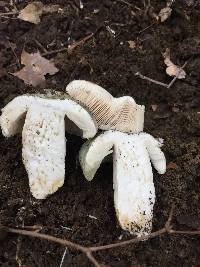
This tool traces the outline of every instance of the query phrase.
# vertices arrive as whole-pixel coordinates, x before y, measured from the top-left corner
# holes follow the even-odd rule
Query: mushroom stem
[[[89,138],[94,136],[98,130],[95,122],[87,111],[79,105],[65,96],[67,95],[55,94],[49,94],[47,95],[38,95],[34,96],[26,95],[17,97],[14,99],[3,108],[0,118],[0,125],[4,136],[9,137],[19,132],[23,127],[22,138],[23,161],[28,174],[31,191],[34,197],[38,199],[44,199],[50,194],[54,193],[57,189],[63,185],[65,173],[65,156],[66,152],[65,143],[65,130],[72,132],[71,126],[75,125],[81,132],[84,138]],[[66,125],[65,117],[68,118]]]
[[[150,161],[150,156],[153,161],[153,163],[159,173],[164,173],[166,169],[166,163],[164,154],[160,149],[161,144],[151,136],[145,133],[135,134],[128,134],[115,131],[107,131],[91,141],[86,142],[81,149],[79,158],[83,172],[87,180],[91,181],[104,158],[113,151],[113,178],[114,200],[117,218],[122,228],[138,236],[147,235],[151,232],[152,226],[153,208],[155,200],[155,192],[152,169]]]
[[[51,194],[58,190],[58,188],[62,186],[64,182],[65,172],[65,159],[66,151],[65,136],[64,113],[51,107],[45,107],[35,104],[28,109],[22,135],[23,148],[22,151],[23,161],[29,177],[29,181],[30,189],[34,197],[38,199],[43,199],[47,197],[47,195]]]

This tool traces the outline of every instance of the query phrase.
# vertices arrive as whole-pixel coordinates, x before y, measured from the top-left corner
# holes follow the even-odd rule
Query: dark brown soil
[[[165,5],[165,1],[151,0],[151,10],[146,12],[141,0],[130,1],[131,5],[120,0],[84,1],[84,8],[80,10],[79,1],[49,0],[42,3],[58,3],[64,10],[63,14],[54,13],[43,16],[40,24],[35,25],[16,19],[0,19],[0,109],[17,95],[42,90],[42,88],[53,88],[64,91],[66,85],[73,79],[84,79],[92,81],[102,86],[115,96],[132,95],[138,103],[146,105],[145,131],[156,137],[164,138],[164,150],[168,162],[177,163],[177,169],[169,168],[165,175],[154,174],[157,199],[154,215],[154,230],[161,228],[166,220],[172,203],[175,203],[174,224],[177,229],[200,229],[200,150],[200,127],[198,110],[200,103],[200,4],[188,6],[186,0],[176,1],[171,17],[165,23],[156,23],[151,14],[153,10],[157,14]],[[76,163],[76,156],[83,142],[80,138],[67,135],[66,181],[61,189],[44,201],[37,201],[30,194],[27,175],[21,160],[21,137],[17,136],[7,139],[0,135],[0,223],[11,227],[40,224],[44,226],[42,232],[72,240],[84,245],[95,244],[105,244],[117,241],[123,232],[117,224],[113,203],[112,176],[112,166],[108,164],[102,166],[93,182],[85,181],[80,168]],[[200,267],[200,240],[198,236],[189,237],[185,236],[164,236],[134,245],[102,252],[96,254],[98,261],[112,267],[189,266]],[[41,88],[31,88],[9,73],[18,70],[15,57],[6,40],[16,44],[16,55],[20,58],[23,47],[28,51],[43,50],[36,44],[35,38],[48,50],[60,49],[98,29],[99,30],[94,37],[69,55],[65,52],[46,57],[53,59],[60,71],[55,75],[47,78],[47,83]],[[59,267],[64,248],[45,241],[10,235],[0,243],[0,266],[47,267]],[[167,83],[172,79],[166,75],[161,53],[170,47],[174,63],[181,65],[187,60],[191,59],[185,69],[187,74],[185,80],[177,80],[170,89],[142,80],[134,75],[138,71],[154,79]],[[68,250],[66,266],[91,266],[84,255]],[[28,1],[15,1],[18,9],[24,8]],[[131,39],[136,42],[136,49],[131,49],[128,43]],[[152,111],[152,105],[157,105],[157,111]],[[115,31],[115,37],[109,30],[108,26]],[[0,4],[0,12],[6,11]],[[96,216],[97,220],[89,217],[88,215]],[[130,238],[124,235],[123,239]]]

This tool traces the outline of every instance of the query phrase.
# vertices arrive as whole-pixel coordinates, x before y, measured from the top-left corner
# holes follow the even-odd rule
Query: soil
[[[152,14],[157,14],[166,5],[165,1],[151,1],[151,8],[144,7],[143,1],[135,0],[127,2],[121,0],[83,1],[84,9],[79,9],[79,1],[48,1],[42,3],[58,3],[64,11],[44,15],[40,23],[36,25],[17,19],[13,16],[1,18],[0,23],[0,108],[4,107],[13,98],[24,93],[37,92],[47,88],[64,91],[67,84],[74,79],[86,79],[102,86],[115,96],[129,95],[134,97],[137,102],[146,106],[145,121],[145,131],[164,140],[163,150],[170,165],[164,175],[158,175],[154,170],[154,178],[157,198],[154,210],[153,230],[160,229],[167,219],[171,206],[175,204],[173,223],[176,229],[200,229],[200,150],[200,125],[199,120],[200,88],[200,1],[174,1],[172,14],[169,19],[162,23],[156,21]],[[84,245],[106,244],[118,241],[122,234],[122,240],[131,238],[120,229],[116,220],[113,200],[112,177],[112,165],[108,163],[101,166],[94,180],[90,183],[85,180],[77,161],[77,154],[83,142],[80,138],[67,134],[66,180],[64,186],[53,195],[42,201],[34,199],[30,194],[27,175],[21,160],[21,135],[7,139],[0,134],[0,224],[13,227],[27,225],[43,225],[43,232],[71,240]],[[96,253],[95,255],[99,262],[109,267],[191,266],[195,267],[200,266],[200,240],[198,236],[170,236],[166,235],[133,245]],[[9,234],[0,244],[0,266],[5,267],[11,266],[36,267],[43,266],[54,267],[59,266],[65,248],[49,242]],[[53,60],[60,71],[55,75],[46,77],[47,81],[43,86],[36,88],[26,85],[19,79],[10,74],[20,69],[16,63],[24,48],[27,52],[39,51],[43,53],[43,47],[50,51],[65,47],[93,32],[96,32],[95,36],[74,50],[72,54],[65,52],[52,54],[45,57]],[[185,68],[187,75],[185,79],[176,81],[169,89],[134,76],[137,71],[151,78],[168,84],[172,78],[166,75],[162,55],[166,48],[170,48],[172,61],[181,66],[186,60],[190,60]],[[67,249],[65,266],[91,266],[86,257],[80,253]],[[29,1],[13,1],[18,10],[22,9]],[[5,1],[1,1],[0,11],[5,13]],[[15,55],[10,47],[10,43],[16,45]],[[134,41],[135,47],[130,48],[128,41]],[[36,39],[42,46],[38,46]]]

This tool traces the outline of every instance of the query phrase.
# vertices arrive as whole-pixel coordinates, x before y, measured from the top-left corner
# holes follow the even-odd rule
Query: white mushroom
[[[87,81],[81,80],[74,80],[66,87],[66,91],[71,97],[82,105],[89,110],[94,117],[97,122],[99,128],[103,130],[117,130],[122,132],[135,133],[142,131],[143,127],[144,119],[144,106],[137,105],[133,98],[129,96],[124,96],[119,98],[115,98],[103,88],[97,85]]]
[[[165,157],[160,148],[161,147],[161,143],[148,134],[144,133],[134,134],[129,134],[111,130],[103,133],[92,140],[86,142],[81,149],[79,156],[80,163],[85,177],[88,181],[92,180],[102,161],[105,157],[113,152],[113,178],[114,200],[116,213],[119,223],[124,230],[128,230],[129,232],[138,236],[150,234],[152,227],[153,208],[155,200],[155,192],[152,169],[150,159],[156,170],[161,174],[165,173],[166,169],[166,162]]]
[[[65,135],[65,115],[83,131],[83,137],[88,138],[93,137],[97,131],[96,125],[88,112],[75,102],[69,99],[59,99],[59,95],[51,95],[46,100],[44,95],[34,96],[23,95],[15,98],[2,109],[2,114],[0,118],[0,123],[3,135],[9,137],[21,131],[22,129],[22,145],[23,143],[22,153],[23,161],[28,174],[30,189],[34,197],[38,199],[44,199],[50,194],[54,193],[57,189],[63,185],[65,174],[65,156],[66,152]]]

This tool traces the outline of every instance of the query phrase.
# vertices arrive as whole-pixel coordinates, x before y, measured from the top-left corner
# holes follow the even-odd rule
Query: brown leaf
[[[58,72],[59,70],[55,67],[53,63],[41,56],[39,52],[30,54],[24,51],[23,50],[21,57],[21,63],[26,66],[25,67],[19,71],[12,74],[16,76],[21,79],[27,84],[31,85],[36,86],[44,82],[45,80],[45,75],[48,74],[52,75]]]
[[[175,76],[179,79],[184,79],[186,75],[186,72],[180,67],[176,65],[171,61],[170,56],[170,49],[166,48],[166,51],[163,53],[164,63],[167,65],[166,72],[169,76]]]
[[[166,168],[169,169],[177,169],[178,167],[178,165],[177,164],[173,162],[170,162],[168,163]]]
[[[159,17],[161,22],[163,22],[169,18],[171,16],[172,10],[170,7],[164,7],[166,8],[161,9],[158,15],[158,17]]]
[[[157,110],[158,106],[159,105],[151,105],[152,110],[155,112]]]
[[[136,44],[135,41],[129,40],[131,41],[127,41],[129,45],[129,48],[134,49],[136,48]]]
[[[41,17],[43,13],[51,13],[59,11],[60,8],[59,5],[43,5],[43,3],[39,1],[37,1],[29,4],[23,9],[20,12],[18,16],[19,19],[30,22],[30,23],[39,24],[41,20],[40,17]]]
[[[19,19],[26,21],[36,24],[40,23],[40,16],[42,15],[43,9],[43,4],[40,2],[35,2],[28,4],[25,8],[21,10],[18,16]]]

